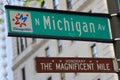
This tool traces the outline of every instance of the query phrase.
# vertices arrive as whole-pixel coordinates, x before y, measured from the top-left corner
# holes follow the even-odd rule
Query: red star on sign
[[[29,16],[27,13],[26,16]]]

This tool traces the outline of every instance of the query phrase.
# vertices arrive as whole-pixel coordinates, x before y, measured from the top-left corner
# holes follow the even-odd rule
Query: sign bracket
[[[118,63],[117,58],[113,58],[113,63],[115,72],[118,73],[119,71]]]
[[[117,59],[118,65],[120,63],[120,59]],[[120,71],[120,66],[118,66],[118,71]]]
[[[112,14],[109,15],[112,17],[118,16],[118,14],[116,13]]]
[[[117,59],[117,61],[120,61],[120,59]]]
[[[114,38],[114,41],[120,41],[120,38]]]

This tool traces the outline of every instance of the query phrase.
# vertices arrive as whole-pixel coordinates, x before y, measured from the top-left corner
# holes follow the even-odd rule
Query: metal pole
[[[110,21],[112,33],[113,38],[114,42],[113,44],[114,46],[115,56],[118,61],[118,66],[120,69],[120,61],[119,63],[120,57],[120,16],[119,18],[117,12],[118,14],[119,10],[118,6],[119,8],[118,4],[118,0],[107,0],[108,8],[109,12],[111,15]],[[119,69],[118,75],[118,79],[120,80],[120,71]]]

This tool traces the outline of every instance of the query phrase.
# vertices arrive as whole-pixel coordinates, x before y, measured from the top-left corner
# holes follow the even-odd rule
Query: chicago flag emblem
[[[26,12],[21,12],[11,11],[10,14],[11,16],[10,17],[12,24],[11,23],[12,31],[26,32],[32,32],[33,31],[32,28],[31,17],[30,13]]]

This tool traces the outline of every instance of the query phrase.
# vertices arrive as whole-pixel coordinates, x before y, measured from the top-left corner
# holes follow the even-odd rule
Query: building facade
[[[7,50],[6,43],[7,39],[6,41],[6,34],[5,21],[5,16],[4,18],[5,14],[4,4],[5,2],[0,0],[0,80],[8,80],[8,71],[11,71],[7,69],[11,68],[9,66],[8,60],[7,62],[8,58],[7,60],[8,56],[6,50]]]
[[[13,80],[13,75],[12,64],[13,56],[13,52],[12,48],[13,50],[12,46],[13,48],[12,44],[13,46],[12,42],[12,38],[10,37],[8,37],[7,29],[6,14],[5,7],[3,6],[8,5],[18,5],[19,4],[20,5],[17,0],[0,0],[0,80]],[[22,4],[24,2],[21,2],[21,6]]]
[[[18,37],[14,37],[13,39],[12,37],[13,51],[13,64],[12,68],[13,70],[14,80],[41,80],[39,79],[46,80],[118,80],[117,75],[116,73],[37,73],[36,70],[35,58],[38,57],[89,57],[94,58],[98,57],[103,58],[112,58],[116,57],[114,55],[113,45],[109,43],[103,43],[91,42],[68,40],[62,40],[48,39],[36,38]],[[98,13],[108,13],[107,5],[106,0],[35,0],[31,1],[25,2],[23,4],[24,6],[42,8],[52,9],[65,10],[81,12]],[[21,2],[22,2],[22,0],[18,0]]]

